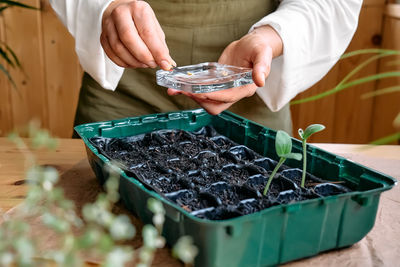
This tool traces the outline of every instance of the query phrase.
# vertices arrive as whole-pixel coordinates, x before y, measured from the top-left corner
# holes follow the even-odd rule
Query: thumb
[[[255,84],[259,87],[261,87],[265,85],[265,80],[268,76],[270,72],[271,63],[272,59],[272,48],[268,46],[267,47],[263,49],[259,49],[259,50],[255,52],[255,56],[253,62],[253,70],[252,77]]]

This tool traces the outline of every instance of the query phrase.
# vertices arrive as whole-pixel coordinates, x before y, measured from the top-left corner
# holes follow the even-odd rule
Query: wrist
[[[273,58],[277,57],[283,54],[283,42],[280,36],[276,30],[275,32],[275,29],[269,25],[266,25],[255,28],[252,33],[257,34],[258,34],[264,39],[265,39],[268,44],[271,48],[272,50]]]

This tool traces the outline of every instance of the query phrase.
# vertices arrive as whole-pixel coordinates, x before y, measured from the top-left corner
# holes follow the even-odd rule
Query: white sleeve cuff
[[[283,55],[272,60],[271,71],[265,86],[257,90],[258,94],[272,111],[278,111],[299,93],[309,88],[321,79],[334,65],[348,46],[357,27],[358,17],[363,0],[305,0],[301,1],[293,0],[284,0],[275,12],[265,17],[251,27],[250,32],[259,26],[269,25],[277,31],[283,42]]]

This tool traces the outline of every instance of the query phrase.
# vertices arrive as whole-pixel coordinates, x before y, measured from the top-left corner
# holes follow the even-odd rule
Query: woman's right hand
[[[152,9],[149,4],[143,1],[131,0],[116,0],[111,2],[104,12],[102,19],[102,33],[100,37],[101,44],[106,54],[113,62],[122,67],[129,68],[154,68],[158,66],[165,70],[169,70],[177,64],[171,58],[165,39],[165,35]]]

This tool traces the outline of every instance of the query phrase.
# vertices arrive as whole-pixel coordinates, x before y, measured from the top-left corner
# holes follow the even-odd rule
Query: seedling
[[[300,128],[298,131],[298,133],[301,139],[302,139],[303,159],[303,169],[302,174],[301,187],[303,187],[304,189],[305,183],[306,172],[307,158],[307,154],[306,147],[307,143],[306,142],[308,138],[312,135],[317,132],[319,132],[325,129],[325,126],[321,124],[313,124],[309,126],[304,131]]]
[[[271,183],[274,177],[281,166],[285,161],[285,160],[289,158],[290,159],[301,160],[303,156],[299,153],[293,153],[291,152],[292,148],[292,141],[289,135],[285,132],[281,130],[277,132],[275,140],[275,149],[277,154],[280,158],[280,159],[274,170],[272,172],[269,178],[266,186],[264,190],[263,195],[266,195],[269,189]]]

